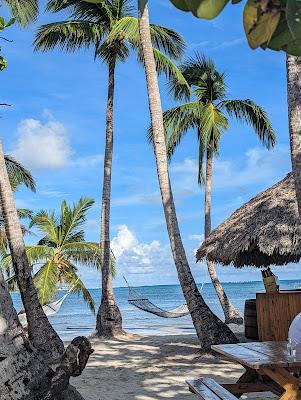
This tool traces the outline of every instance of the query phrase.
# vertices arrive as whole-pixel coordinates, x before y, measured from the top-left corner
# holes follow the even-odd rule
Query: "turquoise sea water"
[[[174,319],[167,319],[158,317],[140,310],[127,303],[128,295],[128,288],[116,288],[115,293],[117,301],[122,313],[124,329],[129,332],[144,335],[153,334],[157,335],[170,333],[174,334],[193,333],[194,331],[191,321],[190,316]],[[69,340],[78,335],[88,335],[93,332],[95,325],[95,317],[88,308],[81,297],[71,293],[64,302],[60,310],[56,315],[49,317],[51,322],[63,340]],[[154,303],[164,309],[172,309],[184,303],[183,296],[179,285],[161,285],[159,286],[144,286],[136,289],[144,296],[147,297]],[[243,315],[244,304],[246,299],[255,298],[255,293],[264,290],[262,282],[240,282],[238,283],[223,283],[224,287],[228,295],[232,302]],[[204,285],[203,291],[203,295],[207,303],[218,316],[222,317],[222,311],[212,285],[208,283]],[[293,289],[301,286],[301,280],[295,280],[293,281],[281,281],[280,285],[281,289]],[[21,303],[19,294],[13,292],[12,296],[17,311],[21,310]],[[100,289],[90,289],[98,307],[100,299]],[[56,297],[61,297],[65,292],[60,290]]]

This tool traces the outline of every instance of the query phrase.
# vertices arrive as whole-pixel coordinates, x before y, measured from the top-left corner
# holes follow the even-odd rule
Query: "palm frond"
[[[203,168],[203,163],[207,148],[207,145],[205,135],[202,135],[202,134],[199,126],[198,131],[199,144],[198,161],[198,184],[201,186],[205,184],[205,178]]]
[[[263,108],[259,106],[252,101],[248,99],[244,100],[225,100],[219,103],[219,107],[224,108],[231,117],[234,117],[241,122],[249,124],[253,128],[255,132],[258,136],[260,140],[268,149],[274,146],[276,142],[276,136],[270,121],[266,112]]]
[[[9,155],[5,155],[5,162],[10,181],[13,190],[16,190],[18,186],[23,184],[28,188],[34,192],[35,192],[36,188],[36,185],[33,177],[29,170],[28,170],[20,163],[15,159]]]
[[[18,287],[16,275],[13,275],[11,276],[6,279],[6,283],[8,287],[9,291],[17,291],[18,289]]]
[[[33,215],[33,211],[28,209],[19,209],[21,208],[17,209],[19,219],[31,219]]]
[[[82,281],[76,272],[76,267],[75,267],[71,265],[71,267],[69,271],[64,273],[62,277],[62,279],[65,283],[69,284],[72,288],[72,292],[79,294],[81,293],[83,296],[84,301],[86,302],[92,312],[95,314],[95,302],[91,294]]]
[[[215,107],[213,103],[209,103],[203,106],[202,111],[202,115],[201,124],[199,132],[203,137],[202,139],[208,148],[210,146],[211,151],[218,155],[219,151],[219,143],[221,136],[224,131],[228,129],[228,121],[224,114],[216,107]]]
[[[123,42],[115,41],[117,42],[111,42],[106,41],[102,43],[101,43],[96,47],[95,54],[95,58],[100,58],[104,62],[108,64],[109,64],[109,62],[115,59],[121,62],[124,62],[128,57],[130,53],[130,51],[126,44]]]
[[[191,102],[180,105],[168,110],[163,113],[163,118],[166,135],[166,140],[168,156],[170,159],[173,154],[176,148],[179,144],[181,140],[190,128],[198,128],[200,121],[200,105],[196,102]],[[151,127],[148,132],[148,138],[151,143],[153,140],[153,133]]]
[[[29,226],[31,228],[35,226],[39,229],[39,231],[45,235],[45,239],[53,243],[58,243],[59,241],[58,223],[58,219],[54,212],[47,212],[46,210],[42,210],[36,214],[32,219]]]
[[[102,252],[101,248],[99,244],[94,242],[71,242],[69,243],[65,243],[62,247],[62,253],[63,257],[69,260],[73,263],[101,269],[102,261]],[[112,276],[115,277],[116,275],[116,264],[114,255],[111,252],[111,268]]]
[[[180,59],[184,52],[186,47],[184,39],[174,30],[157,24],[151,24],[150,26],[152,42],[154,47],[163,52],[170,57],[176,60]]]
[[[62,235],[62,239],[61,244],[67,243],[73,236],[76,230],[80,229],[86,221],[86,217],[87,213],[94,203],[94,200],[91,198],[82,196],[77,203],[74,203],[72,207],[66,206],[63,214],[63,211],[61,217]]]
[[[35,50],[44,51],[53,50],[56,46],[68,52],[73,52],[81,48],[88,48],[91,46],[96,46],[98,42],[103,39],[104,31],[102,25],[83,20],[72,20],[70,21],[65,21],[52,23],[43,25],[39,28],[35,37],[34,44]]]
[[[9,8],[12,15],[18,22],[20,25],[25,26],[29,24],[30,22],[34,22],[37,18],[38,12],[38,1],[36,0],[2,0],[5,5]]]
[[[34,276],[34,283],[37,289],[39,298],[41,305],[43,305],[52,301],[54,297],[57,290],[58,274],[58,270],[53,260],[49,260],[44,264]]]

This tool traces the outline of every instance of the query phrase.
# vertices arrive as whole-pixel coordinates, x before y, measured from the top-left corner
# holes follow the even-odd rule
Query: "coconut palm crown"
[[[63,21],[42,25],[38,30],[35,41],[35,49],[44,51],[51,50],[58,46],[70,53],[82,48],[94,48],[95,58],[99,58],[108,64],[114,59],[123,62],[129,57],[131,48],[138,52],[138,59],[142,61],[142,53],[140,43],[138,20],[134,15],[135,11],[130,0],[105,0],[98,3],[79,0],[49,0],[46,11],[55,12],[66,10],[70,13],[69,18]],[[178,59],[182,56],[185,46],[183,39],[176,31],[159,25],[151,24],[151,31],[158,72],[163,72],[170,76],[174,76],[185,86],[185,81],[180,72],[170,59]]]
[[[74,292],[82,293],[84,299],[92,311],[95,311],[94,299],[78,275],[78,266],[83,265],[98,268],[101,266],[101,251],[98,243],[90,242],[85,241],[85,237],[83,226],[86,221],[86,217],[87,213],[95,201],[87,197],[81,197],[78,202],[71,206],[67,205],[66,201],[62,201],[59,215],[53,211],[48,211],[42,210],[32,217],[30,228],[35,227],[43,236],[36,245],[27,246],[26,251],[29,261],[35,271],[34,276],[34,282],[37,289],[40,301],[42,305],[47,303],[53,299],[60,283],[66,284],[70,286]],[[11,257],[8,253],[3,259],[1,263],[9,278],[8,282],[12,288],[15,282],[12,265]],[[113,275],[115,272],[115,266],[112,260],[111,265]]]
[[[250,125],[253,129],[263,144],[268,148],[272,147],[275,143],[275,135],[272,126],[264,109],[249,99],[241,100],[231,99],[227,99],[227,95],[225,79],[225,74],[217,71],[212,60],[206,58],[202,55],[196,53],[194,58],[190,58],[179,67],[189,86],[189,90],[187,90],[187,85],[182,85],[172,78],[169,87],[170,91],[176,100],[192,100],[170,109],[164,112],[164,121],[168,153],[170,159],[174,152],[187,132],[191,129],[196,131],[199,144],[199,164],[198,181],[200,184],[204,183],[203,164],[203,159],[208,149],[218,156],[219,152],[219,143],[223,132],[227,130],[229,126],[229,117],[234,117],[239,121]],[[150,130],[148,138],[152,139],[152,133]]]

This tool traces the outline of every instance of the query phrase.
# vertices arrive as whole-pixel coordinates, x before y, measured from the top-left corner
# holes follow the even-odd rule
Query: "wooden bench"
[[[211,378],[201,378],[197,379],[190,379],[185,382],[189,385],[189,390],[203,400],[237,400],[237,398],[233,395]]]

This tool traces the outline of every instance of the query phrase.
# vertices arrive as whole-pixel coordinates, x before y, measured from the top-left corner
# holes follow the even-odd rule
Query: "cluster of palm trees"
[[[74,51],[80,48],[92,48],[95,57],[106,63],[108,72],[108,89],[106,119],[106,132],[100,244],[85,242],[82,227],[86,212],[92,205],[92,199],[82,198],[73,208],[62,202],[60,216],[42,211],[32,218],[32,222],[44,236],[37,245],[25,248],[23,232],[13,198],[14,180],[9,178],[2,147],[0,145],[0,200],[9,252],[4,258],[4,265],[19,289],[28,320],[28,341],[17,319],[3,274],[0,268],[0,330],[0,357],[0,372],[4,361],[13,367],[5,371],[5,384],[0,379],[0,389],[9,398],[13,390],[18,390],[21,396],[34,399],[54,398],[52,394],[51,372],[47,371],[46,364],[56,361],[62,354],[63,344],[46,317],[41,304],[53,295],[54,283],[60,280],[73,284],[77,284],[76,262],[87,262],[102,267],[102,298],[97,318],[96,328],[99,335],[112,336],[122,332],[122,318],[114,297],[112,282],[113,263],[110,248],[110,205],[114,126],[113,121],[115,71],[116,63],[125,61],[132,49],[136,51],[138,60],[144,65],[148,94],[151,123],[150,135],[156,160],[159,184],[172,253],[185,299],[201,344],[205,349],[214,343],[236,342],[236,338],[227,325],[214,315],[206,304],[196,285],[189,266],[180,233],[169,175],[168,162],[184,134],[190,129],[196,131],[199,144],[199,184],[205,183],[205,237],[211,231],[211,196],[213,156],[218,154],[220,138],[228,126],[227,115],[251,125],[261,142],[268,148],[275,144],[275,135],[264,110],[250,100],[229,100],[226,96],[224,75],[218,72],[212,62],[197,55],[178,67],[174,64],[182,55],[185,47],[183,40],[174,30],[149,23],[148,0],[138,0],[138,19],[134,15],[134,11],[129,0],[48,0],[47,11],[56,12],[66,10],[70,17],[65,21],[43,25],[38,31],[35,41],[35,49],[45,51],[58,46],[67,51]],[[36,18],[38,9],[36,0],[1,0],[8,5],[20,24],[24,25]],[[293,86],[294,82],[300,90],[300,60],[288,58],[289,94],[294,93],[289,104],[292,115],[300,116],[299,92]],[[176,100],[185,100],[185,103],[163,113],[161,104],[157,73],[163,72],[170,80],[170,88]],[[208,265],[210,275],[222,303],[227,321],[240,319],[227,297],[218,280],[213,263]],[[290,127],[292,142],[292,157],[295,170],[300,169],[300,140],[296,135],[298,124],[293,120]],[[39,271],[33,276],[32,267],[36,262],[41,265]],[[47,275],[51,275],[52,286],[45,285]],[[203,174],[203,159],[206,159],[206,175]],[[86,293],[86,297],[92,308],[94,304]],[[296,175],[296,182],[301,181],[301,173]],[[298,196],[301,204],[301,184]],[[80,398],[73,392],[73,398]]]

